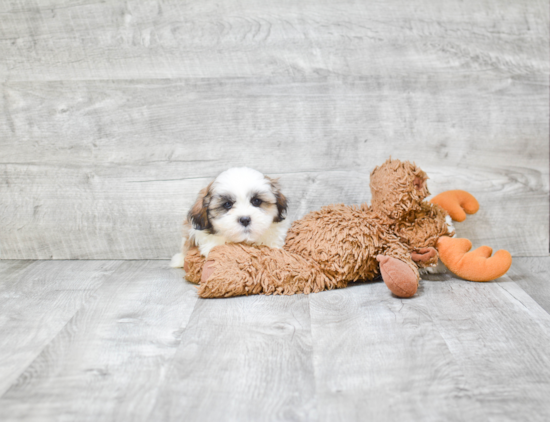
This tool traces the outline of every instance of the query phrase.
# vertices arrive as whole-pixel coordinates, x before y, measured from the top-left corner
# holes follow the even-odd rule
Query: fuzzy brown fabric
[[[208,263],[212,262],[213,272],[206,282],[200,282],[199,293],[200,297],[225,297],[254,294],[282,294],[289,295],[299,293],[306,293],[318,292],[346,286],[347,280],[336,279],[325,273],[316,262],[305,259],[299,255],[291,253],[283,249],[270,248],[266,246],[253,246],[241,244],[231,244],[213,248],[208,257]]]
[[[412,163],[389,159],[381,166],[374,169],[371,175],[372,206],[365,204],[359,206],[331,205],[310,213],[300,220],[294,222],[287,235],[284,250],[233,244],[214,247],[208,257],[211,268],[200,284],[199,293],[200,297],[225,297],[252,294],[284,294],[307,293],[344,287],[350,282],[361,280],[372,280],[380,274],[379,255],[397,259],[403,264],[395,271],[390,267],[392,260],[382,260],[388,264],[387,274],[405,274],[404,294],[400,294],[399,280],[393,277],[391,290],[399,296],[407,297],[411,295],[411,278],[415,283],[413,295],[419,279],[418,268],[437,263],[437,253],[427,252],[427,248],[435,248],[439,237],[449,235],[445,219],[446,213],[440,206],[423,201],[429,194],[426,174]]]
[[[199,284],[201,280],[202,270],[205,263],[205,257],[200,254],[198,247],[191,247],[188,251],[185,257],[184,265],[184,269],[186,273],[185,278],[192,283]]]

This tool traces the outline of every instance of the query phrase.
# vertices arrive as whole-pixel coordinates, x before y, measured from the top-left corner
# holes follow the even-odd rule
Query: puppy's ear
[[[208,207],[210,202],[211,196],[211,191],[210,191],[212,183],[210,183],[207,187],[202,189],[199,193],[197,199],[195,203],[192,207],[188,214],[188,220],[196,230],[208,230],[212,228],[211,224],[208,217]]]
[[[272,191],[275,196],[276,200],[276,204],[278,213],[276,217],[274,218],[274,222],[279,222],[283,221],[286,217],[288,202],[285,196],[281,193],[280,186],[277,179],[273,179],[266,176],[266,178],[269,182],[271,186]]]

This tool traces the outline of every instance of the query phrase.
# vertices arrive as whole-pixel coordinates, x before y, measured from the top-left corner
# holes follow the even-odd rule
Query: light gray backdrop
[[[469,190],[480,200],[481,211],[458,226],[458,235],[495,248],[506,248],[516,256],[548,255],[549,238],[548,215],[549,143],[549,9],[547,1],[488,0],[356,1],[341,0],[115,1],[72,1],[0,1],[0,258],[108,259],[168,258],[179,249],[181,222],[198,191],[222,170],[232,166],[249,166],[280,179],[290,202],[291,220],[328,203],[370,201],[368,182],[371,169],[389,157],[413,160],[429,173],[431,193],[457,188]]]

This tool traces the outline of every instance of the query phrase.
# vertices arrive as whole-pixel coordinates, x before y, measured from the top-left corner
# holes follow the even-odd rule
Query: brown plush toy
[[[300,220],[295,221],[288,232],[284,249],[238,244],[229,244],[213,248],[206,261],[194,247],[185,258],[186,279],[199,284],[200,297],[226,297],[254,294],[290,294],[318,292],[347,286],[349,282],[373,279],[380,275],[390,290],[398,297],[410,297],[415,294],[420,277],[418,269],[436,265],[439,255],[450,270],[458,275],[474,281],[487,281],[503,275],[511,265],[511,255],[506,251],[499,251],[491,258],[491,248],[483,247],[467,253],[472,244],[466,239],[455,239],[446,221],[447,211],[452,218],[462,221],[467,213],[477,212],[478,204],[474,197],[463,191],[449,191],[437,196],[430,203],[424,200],[429,194],[426,183],[427,175],[414,164],[390,159],[371,173],[372,204],[359,206],[331,205],[310,213]]]

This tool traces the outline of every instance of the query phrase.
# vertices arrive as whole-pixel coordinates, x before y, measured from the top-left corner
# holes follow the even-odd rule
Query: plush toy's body
[[[200,282],[199,293],[200,297],[225,297],[252,294],[284,294],[307,293],[344,287],[351,281],[372,280],[381,274],[384,281],[393,293],[401,297],[411,297],[416,291],[419,279],[419,268],[436,265],[438,258],[437,248],[439,239],[454,235],[447,221],[447,214],[441,206],[423,201],[429,194],[426,184],[427,175],[413,164],[390,159],[371,173],[372,206],[365,204],[358,206],[332,205],[310,213],[300,220],[295,221],[288,233],[284,249],[278,250],[263,246],[227,245],[217,247],[212,250],[206,261],[197,251],[190,251],[185,260],[186,278],[193,282]]]

